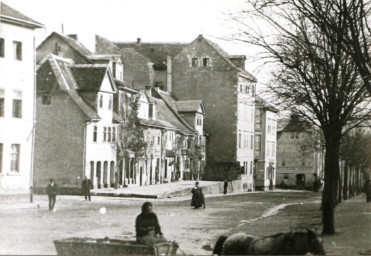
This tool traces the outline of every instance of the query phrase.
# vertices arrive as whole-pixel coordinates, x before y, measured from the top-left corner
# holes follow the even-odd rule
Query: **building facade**
[[[277,131],[277,172],[276,185],[281,184],[283,180],[288,187],[292,187],[301,188],[308,187],[312,188],[314,180],[318,178],[323,178],[323,154],[320,142],[318,138],[316,129],[306,124],[301,123],[295,119],[286,120],[280,118]]]
[[[205,129],[209,135],[207,151],[207,178],[219,180],[232,179],[242,175],[246,189],[253,189],[253,176],[252,172],[254,160],[254,108],[255,86],[256,80],[244,68],[244,56],[231,56],[214,43],[200,35],[173,58],[172,73],[172,93],[178,100],[190,100],[196,98],[202,99],[207,111],[207,119],[204,124]]]
[[[32,184],[33,160],[34,126],[35,117],[34,103],[35,93],[35,61],[34,57],[35,49],[35,29],[44,27],[42,24],[27,17],[16,10],[0,1],[0,194],[17,193],[28,193]]]
[[[255,144],[254,148],[255,152],[255,162],[254,179],[255,189],[264,190],[273,189],[276,185],[276,157],[277,135],[277,116],[278,110],[273,106],[257,95],[255,103]]]

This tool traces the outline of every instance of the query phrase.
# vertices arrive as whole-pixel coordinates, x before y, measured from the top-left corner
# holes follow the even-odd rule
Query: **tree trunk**
[[[349,185],[348,178],[349,170],[349,166],[347,161],[345,161],[344,166],[344,173],[343,180],[344,178],[343,193],[343,199],[346,200],[348,199],[348,183]]]
[[[325,181],[322,202],[323,200],[322,211],[322,217],[323,227],[322,234],[335,234],[334,215],[334,211],[336,202],[337,190],[337,186],[339,178],[339,156],[340,140],[340,136],[336,135],[341,133],[336,133],[332,132],[327,133],[326,140],[325,170]]]

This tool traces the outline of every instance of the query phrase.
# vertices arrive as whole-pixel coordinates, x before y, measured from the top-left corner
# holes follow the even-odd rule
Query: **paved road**
[[[107,236],[113,238],[134,238],[134,224],[136,215],[140,213],[140,208],[144,200],[134,199],[99,198],[95,197],[92,202],[86,202],[80,197],[67,197],[58,196],[55,213],[47,210],[47,202],[42,198],[39,203],[40,209],[0,210],[0,224],[1,228],[0,241],[0,254],[56,254],[53,240],[69,237],[102,237]],[[305,205],[318,211],[319,195],[311,192],[260,192],[207,198],[207,209],[191,209],[189,200],[153,200],[154,210],[157,214],[164,233],[168,239],[178,241],[182,250],[187,254],[210,254],[210,252],[203,249],[213,244],[217,236],[223,233],[234,232],[238,230],[249,231],[259,223],[263,223],[263,227],[253,231],[257,235],[262,235],[293,228],[300,226],[300,219],[293,219],[292,223],[288,220],[283,227],[275,224],[264,227],[265,223],[281,209],[285,207]],[[102,208],[107,209],[103,215]]]

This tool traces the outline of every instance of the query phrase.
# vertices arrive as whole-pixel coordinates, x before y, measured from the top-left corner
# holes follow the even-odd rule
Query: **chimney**
[[[152,86],[154,83],[154,70],[153,65],[155,65],[151,62],[149,62],[147,63],[148,67],[149,82],[149,86],[150,85]]]
[[[172,92],[172,61],[171,56],[168,55],[167,58],[167,64],[166,62],[167,70],[167,91],[170,95]]]
[[[141,38],[137,38],[137,45],[140,45],[141,43]]]

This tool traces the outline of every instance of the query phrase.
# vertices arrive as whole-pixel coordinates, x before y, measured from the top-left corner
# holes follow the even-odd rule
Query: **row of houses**
[[[310,176],[319,175],[322,167],[316,162],[320,156],[297,169],[281,151],[287,132],[291,133],[293,128],[279,128],[277,121],[278,110],[256,94],[256,79],[245,70],[245,55],[230,55],[212,41],[200,35],[189,43],[145,43],[139,38],[134,42],[114,42],[98,35],[85,41],[77,35],[65,35],[53,32],[35,50],[33,30],[44,26],[1,2],[0,51],[0,189],[2,193],[26,193],[31,185],[40,192],[44,189],[49,178],[53,177],[66,193],[80,191],[81,182],[84,176],[91,179],[95,188],[104,188],[149,185],[188,179],[206,179],[210,180],[241,179],[245,190],[266,189],[272,188],[284,178],[289,182],[303,180],[296,175],[303,174],[310,183]],[[276,155],[284,157],[277,164]],[[298,151],[292,148],[291,157],[297,159],[292,155]],[[309,130],[301,130],[302,135]],[[308,150],[305,156],[311,156]]]

